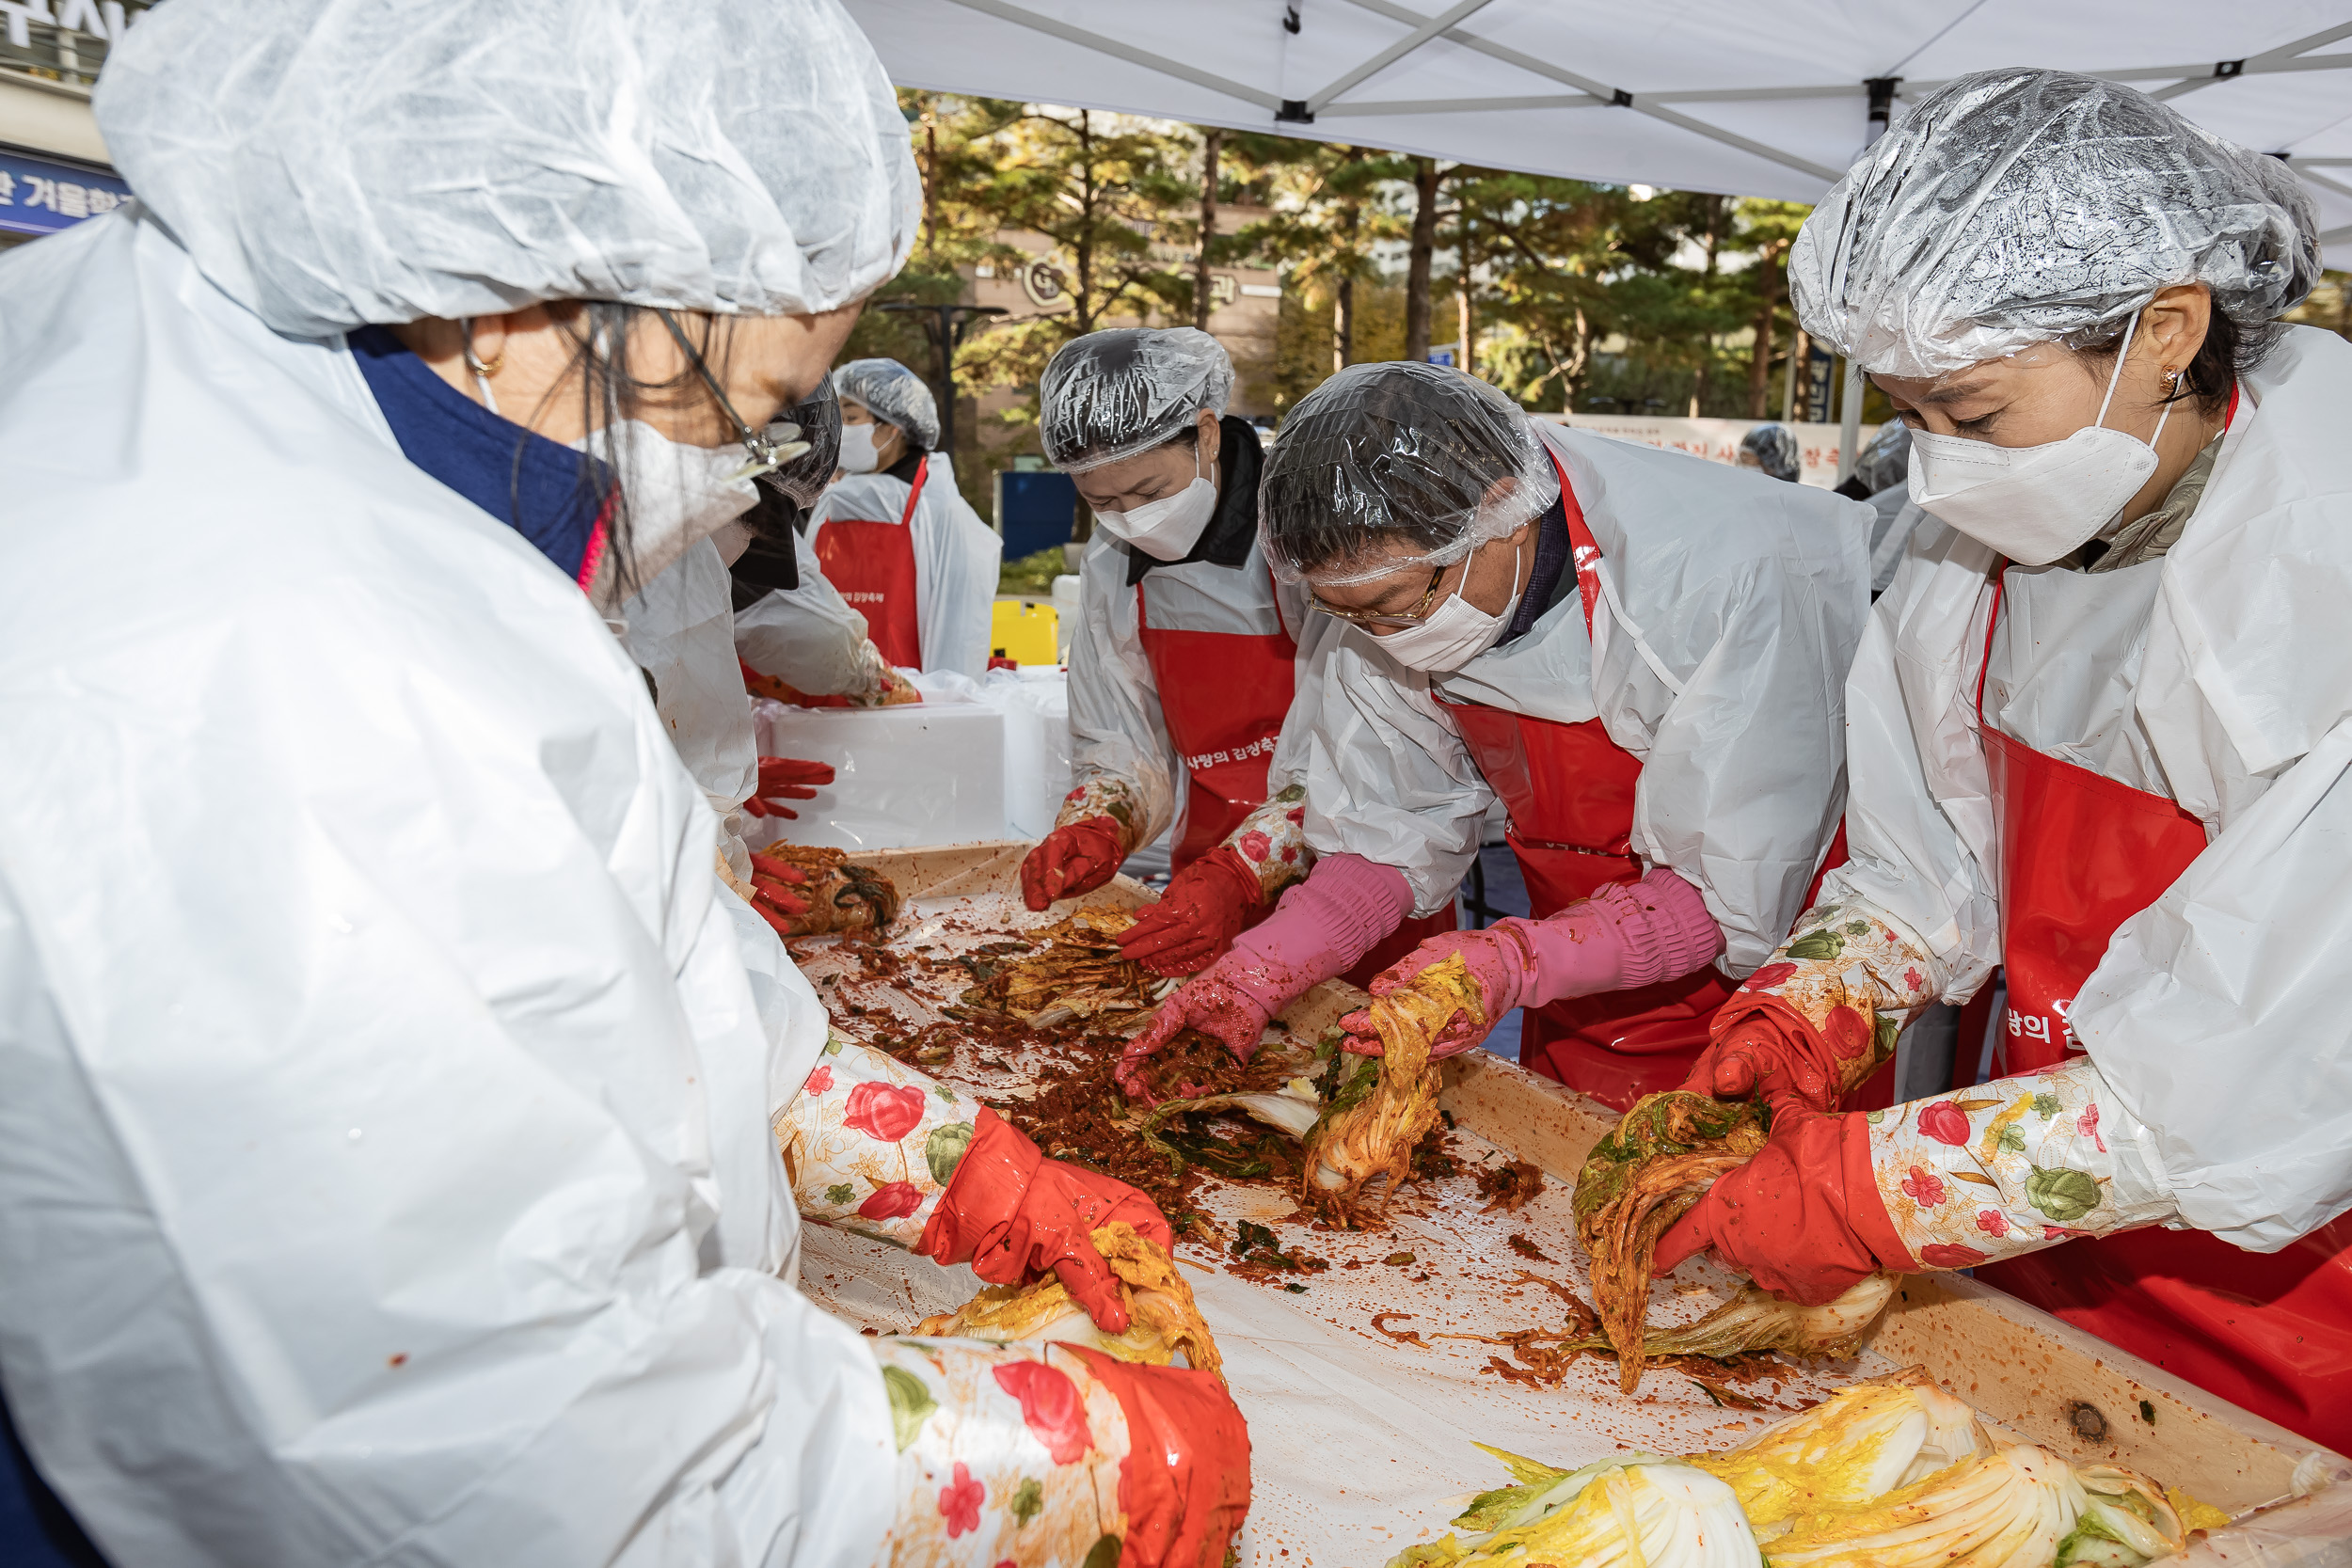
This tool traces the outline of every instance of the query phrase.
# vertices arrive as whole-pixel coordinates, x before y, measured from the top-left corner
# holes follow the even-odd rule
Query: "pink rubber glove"
[[[1509,1010],[1574,997],[1646,986],[1690,974],[1723,951],[1723,936],[1696,889],[1671,869],[1659,868],[1633,884],[1613,884],[1540,920],[1511,917],[1483,930],[1448,932],[1428,939],[1370,983],[1372,995],[1384,996],[1410,984],[1423,970],[1457,953],[1479,984],[1486,1017],[1480,1024],[1459,1008],[1431,1045],[1433,1057],[1449,1056],[1475,1046]],[[1359,1009],[1342,1018],[1346,1051],[1376,1056],[1383,1052],[1367,1011]]]
[[[1128,1047],[1116,1076],[1125,1094],[1145,1098],[1139,1065],[1184,1028],[1195,1028],[1222,1041],[1242,1061],[1249,1060],[1273,1017],[1315,984],[1349,970],[1401,923],[1413,905],[1410,888],[1401,871],[1353,855],[1338,854],[1321,858],[1307,879],[1285,892],[1272,915],[1236,938],[1228,952],[1163,1003],[1150,1024]]]

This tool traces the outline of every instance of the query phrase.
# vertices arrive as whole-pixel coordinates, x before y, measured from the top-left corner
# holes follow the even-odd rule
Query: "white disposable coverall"
[[[910,523],[915,566],[918,633],[925,672],[952,671],[976,680],[985,673],[991,647],[993,606],[1000,575],[1003,541],[961,497],[948,453],[934,451],[925,458],[930,470]],[[883,473],[847,475],[819,499],[809,526],[807,539],[815,546],[828,519],[835,516],[896,524],[906,512],[911,484]]]
[[[1844,803],[1841,684],[1867,613],[1867,509],[1839,497],[1677,454],[1548,423],[1536,429],[1562,465],[1600,550],[1603,597],[1588,640],[1581,596],[1571,579],[1528,633],[1437,681],[1444,696],[1572,724],[1599,717],[1611,739],[1643,760],[1630,844],[1647,863],[1672,867],[1701,891],[1727,942],[1721,968],[1740,976],[1764,960],[1786,933],[1829,846]],[[1477,849],[1492,793],[1425,675],[1388,658],[1369,634],[1353,627],[1321,641],[1283,736],[1308,786],[1307,838],[1318,855],[1347,851],[1403,871],[1420,916],[1450,901]]]
[[[732,580],[715,539],[704,539],[625,605],[625,639],[631,657],[654,678],[657,710],[673,743],[720,821],[719,846],[739,881],[752,876],[739,810],[756,784],[757,752],[751,703],[738,661],[748,638],[732,611]],[[795,538],[803,576],[799,589],[771,593],[745,613],[753,623],[748,640],[766,661],[753,666],[812,693],[873,691],[885,669],[866,637],[865,621],[826,582],[804,539]],[[761,923],[755,935],[762,949],[773,945],[771,928]]]
[[[1926,515],[1909,497],[1907,479],[1873,494],[1867,501],[1875,515],[1869,538],[1869,564],[1872,595],[1883,594],[1907,553],[1910,540]]]
[[[1127,583],[1131,548],[1098,528],[1081,557],[1079,618],[1067,653],[1073,784],[1104,775],[1133,782],[1146,809],[1138,844],[1152,844],[1178,821],[1187,779],[1166,724],[1157,680],[1143,648],[1138,625],[1137,587]],[[1340,626],[1332,617],[1309,614],[1304,586],[1276,583],[1255,541],[1239,568],[1200,562],[1155,565],[1140,585],[1153,627],[1248,636],[1288,635],[1299,643],[1298,675],[1318,638]],[[1284,765],[1295,747],[1280,745],[1269,771],[1269,796],[1295,781],[1295,768]]]
[[[872,693],[882,683],[887,667],[870,642],[866,619],[850,605],[825,577],[805,534],[794,535],[800,582],[793,590],[773,590],[733,617],[735,655],[760,673],[781,679],[803,692],[815,695]]]
[[[130,207],[0,260],[0,461],[18,488],[0,568],[21,593],[0,638],[0,1375],[39,1465],[115,1562],[867,1563],[892,1517],[890,1412],[864,1341],[793,1289],[798,1218],[768,1124],[822,1047],[821,1015],[796,973],[746,976],[734,928],[755,919],[709,874],[714,826],[624,654],[578,590],[516,534],[405,462],[341,341],[280,338],[206,282],[167,234]],[[801,1026],[764,1030],[755,991],[795,990]]]
[[[2068,1015],[2111,1092],[2152,1133],[2184,1223],[2258,1251],[2282,1246],[2352,1207],[2352,1048],[2343,982],[2352,968],[2352,654],[2344,620],[2352,597],[2352,465],[2341,431],[2352,396],[2352,344],[2320,329],[2295,327],[2258,372],[2241,379],[2241,401],[2202,498],[2177,544],[2161,560],[2109,574],[2010,570],[1987,682],[1985,718],[2026,745],[2175,802],[2205,824],[2210,846],[2154,904],[2123,923]],[[1889,915],[1932,956],[1943,999],[1966,1001],[2001,959],[1994,823],[1974,705],[1993,595],[1994,552],[1929,516],[1871,620],[1848,687],[1851,863],[1826,879],[1821,900],[1862,901]]]
[[[756,782],[756,753],[749,699],[738,663],[729,573],[715,541],[706,538],[690,546],[682,557],[624,605],[625,641],[630,655],[654,679],[657,710],[683,763],[702,789],[707,804],[723,820],[739,807]]]

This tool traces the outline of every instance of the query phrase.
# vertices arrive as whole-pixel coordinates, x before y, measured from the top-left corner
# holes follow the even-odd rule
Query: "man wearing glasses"
[[[1284,734],[1303,757],[1305,838],[1318,857],[1312,875],[1165,1006],[1130,1054],[1149,1054],[1184,1026],[1203,1029],[1247,1056],[1271,1016],[1314,982],[1343,972],[1405,918],[1446,907],[1477,851],[1488,804],[1503,800],[1534,916],[1431,938],[1372,982],[1381,995],[1457,953],[1481,986],[1484,1018],[1457,1010],[1438,1053],[1468,1050],[1511,1007],[1526,1006],[1522,1062],[1616,1107],[1682,1082],[1720,1003],[1772,949],[1825,865],[1842,857],[1844,678],[1867,616],[1867,522],[1851,501],[1700,460],[1534,420],[1494,388],[1447,367],[1387,362],[1349,368],[1301,403],[1287,419],[1260,486],[1260,544],[1278,576],[1306,585],[1313,609],[1348,625],[1319,642]],[[1367,1026],[1350,1036],[1350,1049],[1378,1053]]]

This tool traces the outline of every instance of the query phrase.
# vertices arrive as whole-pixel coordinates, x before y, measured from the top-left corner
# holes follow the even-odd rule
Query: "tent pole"
[[[1842,397],[1840,451],[1837,482],[1842,484],[1853,472],[1858,453],[1858,437],[1864,385],[1863,374],[1857,363],[1849,358],[1844,361],[1845,372]]]
[[[1853,473],[1857,460],[1864,386],[1862,368],[1849,356],[1844,363],[1844,386],[1842,394],[1840,449],[1837,481],[1841,485]],[[1902,78],[1891,76],[1867,78],[1867,101],[1866,148],[1883,135],[1890,126],[1893,101]]]

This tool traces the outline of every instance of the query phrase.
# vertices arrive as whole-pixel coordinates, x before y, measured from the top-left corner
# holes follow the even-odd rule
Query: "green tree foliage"
[[[954,377],[965,396],[991,387],[1030,391],[1050,355],[1071,337],[1120,322],[1186,323],[1193,319],[1196,256],[1205,244],[1211,266],[1271,265],[1284,276],[1273,402],[1287,409],[1343,364],[1403,356],[1416,315],[1406,281],[1424,277],[1426,336],[1458,345],[1467,292],[1474,370],[1534,408],[1617,408],[1757,417],[1780,413],[1784,365],[1797,334],[1786,297],[1785,259],[1805,207],[1445,165],[1361,147],[1226,131],[1220,137],[1217,203],[1261,210],[1239,232],[1202,235],[1203,134],[1183,124],[1092,111],[912,91],[901,93],[925,180],[925,223],[914,259],[881,298],[926,303],[965,297],[971,268],[1049,262],[1068,294],[1070,309],[973,330],[955,356]],[[889,354],[940,379],[934,333],[907,316],[869,309],[850,352]],[[995,449],[1034,420],[1033,397],[1018,400],[988,444]]]
[[[969,340],[958,356],[958,371],[977,385],[1033,386],[1054,351],[1069,340],[1121,320],[1150,317],[1184,321],[1191,315],[1193,282],[1189,270],[1155,253],[1155,244],[1197,237],[1199,138],[1190,129],[1122,115],[967,99],[958,114],[966,134],[966,174],[943,204],[960,207],[959,221],[973,231],[1020,232],[1040,237],[1071,301],[1070,309],[993,328]],[[1014,262],[1027,258],[1017,247],[1001,259]]]

